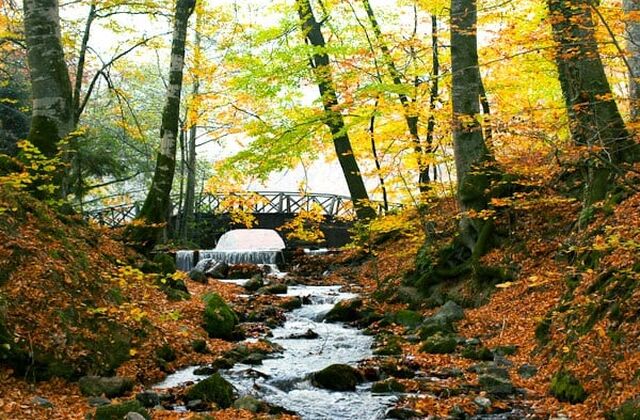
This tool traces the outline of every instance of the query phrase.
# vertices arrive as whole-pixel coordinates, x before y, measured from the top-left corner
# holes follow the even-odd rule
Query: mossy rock
[[[211,293],[204,296],[204,300],[206,305],[203,317],[204,317],[204,324],[205,329],[211,338],[215,338],[228,339],[232,338],[234,329],[238,322],[238,318],[234,311],[228,306],[221,296],[215,293]]]
[[[159,274],[167,275],[175,273],[177,269],[174,258],[170,255],[166,253],[159,253],[154,256],[153,262],[157,265]]]
[[[468,346],[463,349],[461,355],[462,357],[474,360],[483,361],[490,361],[494,359],[494,354],[491,350],[484,346]]]
[[[186,285],[184,281],[182,280],[175,279],[170,276],[158,279],[156,283],[165,294],[169,300],[175,301],[186,300],[190,299],[190,294]]]
[[[508,395],[513,393],[515,389],[511,381],[506,377],[490,374],[483,374],[479,376],[479,384],[481,388],[485,390],[491,394],[500,395]]]
[[[344,300],[335,304],[333,308],[326,314],[324,320],[328,322],[348,322],[357,321],[361,316],[361,309],[363,305],[363,300],[358,298],[354,299]]]
[[[437,333],[429,337],[424,341],[421,347],[421,351],[426,353],[435,354],[445,354],[452,353],[455,351],[457,344],[456,338],[452,335],[445,335]]]
[[[421,324],[423,320],[423,316],[419,313],[411,310],[407,310],[403,309],[398,311],[391,316],[391,321],[399,325],[412,329],[417,327]]]
[[[616,409],[610,412],[606,415],[607,420],[640,420],[640,398],[628,400]]]
[[[422,340],[424,340],[436,334],[441,334],[446,335],[454,333],[455,329],[452,323],[443,318],[433,317],[428,317],[423,323],[420,327],[419,331],[419,335]]]
[[[355,391],[357,384],[363,380],[362,374],[356,369],[348,365],[340,364],[333,364],[311,375],[311,380],[313,385],[322,388],[338,391]]]
[[[535,337],[540,345],[544,345],[548,343],[550,339],[552,320],[548,315],[536,326],[535,331]]]
[[[571,373],[565,370],[560,370],[552,379],[550,387],[550,393],[562,402],[568,402],[572,404],[584,402],[587,398],[587,394],[579,380]]]
[[[164,344],[164,345],[157,349],[156,349],[155,353],[158,358],[166,362],[171,362],[175,360],[176,358],[176,354],[174,349],[168,344]]]
[[[189,401],[198,400],[205,402],[217,404],[220,408],[227,408],[232,405],[234,398],[234,391],[233,386],[218,373],[214,373],[213,375],[194,385],[187,391],[186,396]]]
[[[399,355],[402,354],[402,349],[398,339],[389,339],[388,342],[377,348],[373,352],[374,355],[385,356]]]
[[[258,290],[264,286],[264,281],[262,275],[263,274],[257,274],[253,276],[242,286],[249,292],[254,292]]]
[[[275,283],[259,288],[257,291],[258,294],[266,294],[271,295],[282,294],[286,294],[288,290],[288,288],[286,284],[280,283]]]
[[[404,385],[395,379],[391,378],[386,380],[377,382],[372,385],[371,392],[374,393],[400,393],[405,392],[406,389]]]
[[[196,339],[191,342],[191,346],[193,351],[197,353],[204,354],[208,353],[208,349],[206,340],[200,339]]]
[[[193,268],[195,269],[190,270],[188,274],[189,278],[193,281],[204,284],[208,284],[208,279],[204,272],[198,269]]]
[[[151,420],[151,416],[138,400],[132,400],[117,404],[111,404],[98,407],[93,420],[122,420],[129,412],[135,412],[141,415],[147,420]]]
[[[301,308],[303,304],[301,298],[296,296],[294,297],[287,298],[279,302],[279,306],[286,311],[290,311],[296,309]]]
[[[84,376],[78,381],[78,385],[82,394],[86,396],[101,396],[103,395],[109,398],[119,397],[133,390],[134,383],[130,378],[120,377],[110,377],[88,376]]]

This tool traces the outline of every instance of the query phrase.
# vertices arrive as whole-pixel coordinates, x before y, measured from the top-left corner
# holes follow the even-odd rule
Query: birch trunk
[[[24,20],[28,59],[32,89],[33,103],[31,127],[28,138],[31,143],[37,147],[45,156],[51,157],[56,154],[59,140],[65,137],[73,130],[74,122],[72,106],[72,90],[61,40],[58,4],[58,0],[23,0]]]
[[[171,191],[175,172],[176,160],[177,137],[179,126],[179,115],[185,53],[186,36],[188,20],[194,9],[196,0],[178,0],[176,6],[170,64],[169,80],[163,112],[160,133],[161,140],[152,184],[138,218],[144,219],[147,224],[163,224],[168,222],[171,208]]]

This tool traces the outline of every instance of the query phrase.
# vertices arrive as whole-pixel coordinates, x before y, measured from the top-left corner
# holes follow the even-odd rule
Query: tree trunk
[[[595,202],[604,199],[609,186],[613,183],[617,167],[620,163],[636,161],[638,156],[637,146],[630,138],[611,91],[598,50],[590,2],[586,0],[548,0],[554,38],[557,44],[555,60],[558,68],[559,78],[569,117],[570,131],[575,144],[589,148],[590,156],[585,163],[587,176],[584,192],[584,204],[588,206]]]
[[[640,0],[624,0],[623,5],[626,15],[626,34],[628,55],[627,60],[630,67],[629,81],[630,101],[630,112],[632,121],[638,121],[640,118],[640,22],[638,22],[637,17],[640,12]],[[637,16],[630,16],[634,14]]]
[[[374,108],[370,117],[369,132],[370,142],[376,168],[380,185],[383,198],[383,206],[385,213],[389,210],[387,189],[385,183],[384,177],[382,173],[382,168],[378,153],[376,144],[375,131],[375,124],[376,114],[378,110],[379,100],[379,96],[375,102]]]
[[[329,57],[325,50],[325,40],[321,30],[321,26],[313,14],[309,0],[296,0],[296,3],[304,34],[308,42],[316,48],[314,53],[310,59],[310,65],[316,79],[323,105],[325,116],[324,120],[331,133],[338,160],[341,166],[357,215],[359,219],[369,219],[375,217],[375,211],[370,207],[368,194],[352,148],[342,114],[337,110],[338,102],[336,90],[329,62]]]
[[[439,87],[440,67],[438,41],[438,21],[436,15],[431,15],[432,33],[431,32],[432,50],[432,58],[431,85],[429,103],[430,114],[428,119],[427,128],[425,154],[429,159],[434,152],[434,148],[433,146],[436,121],[435,115],[436,103],[439,98]],[[433,180],[437,180],[437,166],[434,162],[433,169]],[[429,166],[427,163],[426,168],[427,172],[426,179],[429,180],[428,169],[429,171]]]
[[[171,191],[174,177],[176,162],[176,146],[179,123],[180,102],[182,86],[186,36],[188,20],[194,9],[196,0],[178,0],[176,6],[171,54],[169,80],[162,118],[160,133],[161,140],[160,147],[157,157],[156,167],[151,187],[139,215],[148,224],[167,224],[171,207]],[[145,238],[149,240],[157,240],[157,238]]]
[[[196,153],[197,121],[190,121],[189,135],[187,143],[187,158],[186,162],[187,176],[183,222],[181,236],[185,241],[191,239],[191,229],[194,223],[195,199],[196,177],[197,154]],[[196,70],[200,67],[201,51],[201,37],[200,33],[202,24],[202,12],[200,6],[196,11],[196,22],[194,38],[194,67]],[[200,80],[196,71],[193,75],[192,94],[194,100],[191,106],[191,114],[198,116],[200,111],[197,98],[200,93]]]
[[[46,156],[51,157],[56,154],[58,141],[66,136],[72,131],[74,124],[72,105],[72,91],[63,49],[61,39],[58,4],[58,0],[24,0],[24,22],[33,99],[31,127],[28,139],[35,146]]]
[[[78,125],[81,112],[81,93],[84,74],[84,69],[86,58],[86,54],[91,31],[91,28],[96,16],[96,7],[95,2],[91,2],[90,8],[86,23],[80,48],[74,84],[73,97],[74,126]]]
[[[491,181],[490,167],[493,161],[484,141],[482,126],[478,119],[480,108],[481,83],[478,62],[476,29],[477,21],[477,0],[451,0],[451,35],[453,134],[455,161],[457,177],[457,191],[459,203],[463,211],[473,210],[480,211],[487,208],[488,200],[488,191]],[[476,253],[477,244],[484,236],[484,229],[490,224],[463,218],[461,225],[461,237],[465,245]]]
[[[428,191],[430,182],[429,171],[429,165],[425,162],[425,158],[424,154],[430,152],[423,149],[419,133],[419,117],[416,109],[413,109],[412,102],[408,96],[403,93],[399,93],[398,96],[403,108],[405,119],[413,144],[414,150],[418,164],[419,170],[418,182],[420,191],[424,192]],[[394,62],[379,25],[374,12],[370,4],[369,0],[362,0],[365,9],[376,38],[381,50],[384,62],[395,86],[401,87],[403,85],[401,73],[398,70]]]

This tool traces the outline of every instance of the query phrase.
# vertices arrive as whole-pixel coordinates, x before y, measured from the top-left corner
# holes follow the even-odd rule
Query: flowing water
[[[258,366],[239,364],[230,369],[221,372],[235,387],[240,395],[249,395],[296,412],[304,419],[383,419],[386,411],[395,402],[395,397],[371,395],[370,384],[361,384],[355,392],[342,392],[330,391],[314,387],[308,379],[310,374],[336,363],[354,365],[372,355],[371,349],[373,338],[340,323],[322,323],[323,316],[339,301],[357,296],[339,291],[340,286],[290,286],[286,295],[305,297],[306,305],[289,313],[283,326],[272,330],[273,336],[272,341],[284,347],[283,353],[274,355]],[[209,258],[233,264],[246,262],[272,265],[272,276],[282,276],[274,265],[278,262],[285,245],[276,231],[258,229],[231,231],[222,236],[214,250],[200,250],[196,259],[194,251],[177,251],[176,262],[179,269],[187,271],[194,267],[197,262]],[[176,372],[154,387],[159,388],[171,388],[204,378],[193,374],[196,365]],[[290,337],[306,333],[310,329],[320,336],[314,339],[295,339]],[[247,280],[228,280],[241,285]],[[321,254],[328,250],[306,251]]]
[[[238,364],[231,369],[220,372],[237,388],[239,395],[250,395],[296,412],[304,419],[383,419],[386,411],[395,401],[395,397],[374,395],[370,391],[370,384],[360,385],[355,392],[342,392],[330,391],[314,387],[307,378],[309,374],[335,363],[354,364],[371,356],[372,337],[364,335],[358,330],[339,323],[331,324],[321,322],[322,317],[340,300],[351,298],[353,294],[339,292],[339,286],[290,286],[287,295],[292,296],[306,296],[312,303],[289,313],[284,326],[272,330],[274,337],[270,340],[284,347],[284,352],[272,359],[264,360],[262,365],[254,366]],[[174,387],[189,381],[196,381],[203,378],[193,375],[194,367],[189,367],[170,376],[155,387],[160,388]],[[309,328],[319,334],[318,339],[291,339],[292,335],[305,333]]]
[[[231,264],[251,263],[256,264],[277,264],[283,261],[282,251],[286,245],[280,236],[276,231],[268,229],[236,229],[225,233],[220,238],[214,250],[199,250],[196,257],[196,252],[192,250],[182,250],[176,252],[176,265],[179,270],[187,272],[194,268],[199,261],[210,259]]]

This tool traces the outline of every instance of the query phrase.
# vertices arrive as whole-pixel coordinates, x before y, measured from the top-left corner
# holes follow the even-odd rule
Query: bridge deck
[[[329,218],[339,218],[347,220],[355,220],[355,213],[351,197],[333,194],[313,193],[287,192],[257,191],[253,192],[233,193],[205,193],[196,197],[195,208],[195,214],[226,214],[236,211],[243,211],[256,214],[297,214],[303,211],[315,211]],[[85,212],[86,217],[104,226],[115,227],[122,226],[136,218],[142,206],[143,202],[134,202],[134,203],[111,206]],[[380,214],[386,211],[380,202],[372,202]],[[174,205],[172,215],[178,215],[178,208]],[[393,204],[394,209],[401,207],[399,204]],[[176,196],[174,202],[178,201]]]

